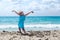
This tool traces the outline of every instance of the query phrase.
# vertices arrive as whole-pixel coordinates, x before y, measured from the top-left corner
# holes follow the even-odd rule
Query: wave
[[[28,24],[30,25],[25,25],[25,29],[28,30],[60,30],[60,24]],[[0,25],[0,30],[18,30],[18,25]]]

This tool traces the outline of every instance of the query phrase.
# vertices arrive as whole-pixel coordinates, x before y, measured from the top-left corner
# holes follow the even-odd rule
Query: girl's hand
[[[35,13],[33,11],[30,12]]]

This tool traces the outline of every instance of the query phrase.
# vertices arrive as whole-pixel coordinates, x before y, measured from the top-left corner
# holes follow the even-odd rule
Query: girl
[[[31,13],[33,13],[33,11],[31,11],[25,14],[24,13],[23,11],[15,12],[17,11],[13,10],[11,11],[14,12],[19,15],[19,24],[18,22],[19,31],[22,35],[23,33],[21,32],[21,28],[22,29],[25,35],[26,34],[27,34],[24,28],[24,23],[26,16],[30,14]]]

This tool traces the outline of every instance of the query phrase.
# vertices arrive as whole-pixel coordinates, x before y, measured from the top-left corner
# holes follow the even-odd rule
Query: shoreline
[[[60,30],[60,24],[33,24],[35,25],[31,24],[33,25],[29,24],[31,25],[24,25],[25,29],[27,30],[37,30],[39,31],[42,30],[40,31],[45,30]],[[2,29],[3,30],[7,30],[5,29],[9,30],[13,30],[12,29],[16,31],[17,29],[18,31],[18,25],[8,24],[10,25],[0,25],[0,31]],[[28,28],[29,28],[30,29],[28,29]]]

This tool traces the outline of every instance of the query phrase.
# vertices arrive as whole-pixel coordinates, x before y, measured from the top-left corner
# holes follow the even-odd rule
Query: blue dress
[[[24,27],[25,15],[21,15],[19,16],[19,20],[18,27],[20,28],[24,28]]]

